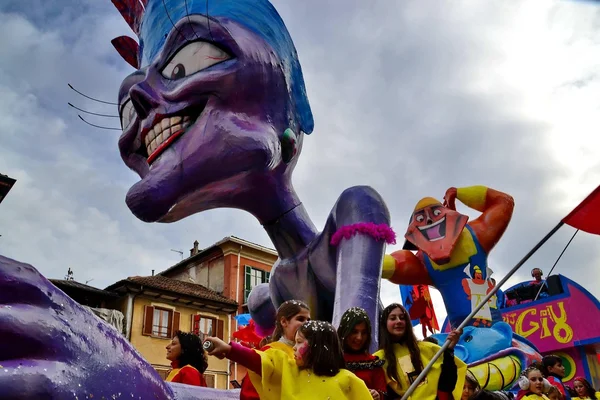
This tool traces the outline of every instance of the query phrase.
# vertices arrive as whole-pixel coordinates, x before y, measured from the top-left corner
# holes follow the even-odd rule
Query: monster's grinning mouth
[[[199,109],[191,110],[184,110],[180,115],[166,116],[155,123],[153,127],[141,134],[141,139],[137,142],[139,147],[136,153],[148,158],[146,162],[150,165],[157,159],[160,154],[187,131],[189,127],[193,125],[200,116],[206,105],[205,101]],[[144,145],[140,144],[143,140]]]
[[[445,217],[431,224],[424,226],[417,227],[425,236],[430,242],[440,240],[445,238],[445,232],[446,228],[445,221]]]

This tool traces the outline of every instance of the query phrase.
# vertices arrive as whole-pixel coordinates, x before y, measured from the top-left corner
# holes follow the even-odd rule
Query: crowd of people
[[[589,382],[583,377],[576,377],[573,381],[573,388],[566,386],[562,381],[565,376],[565,369],[562,363],[562,359],[555,355],[547,355],[542,358],[541,362],[534,363],[526,369],[523,373],[519,383],[520,390],[517,396],[517,400],[537,400],[541,399],[548,400],[583,400],[587,399],[600,400],[600,392],[596,391]]]
[[[291,300],[283,303],[277,311],[275,331],[262,341],[258,349],[251,349],[234,342],[228,344],[214,336],[205,339],[211,343],[209,355],[229,359],[246,367],[249,371],[241,384],[240,400],[299,398],[366,399],[384,400],[400,399],[440,348],[435,339],[430,337],[419,342],[414,334],[410,318],[405,308],[399,304],[391,304],[383,310],[379,323],[379,350],[372,355],[369,351],[372,339],[372,323],[364,309],[352,308],[344,312],[337,330],[328,322],[310,320],[310,308],[301,301]],[[448,337],[450,345],[412,394],[411,399],[430,400],[483,400],[488,399],[505,400],[514,398],[510,392],[492,392],[482,389],[479,382],[462,361],[454,356],[453,349],[461,335],[461,331],[452,331]],[[520,389],[516,396],[517,400],[557,400],[600,399],[600,392],[596,392],[586,379],[577,377],[572,389],[562,384],[565,371],[560,358],[551,355],[525,369],[518,383]],[[198,336],[178,331],[167,348],[167,357],[173,366],[166,380],[206,387],[203,374],[207,367],[207,355]]]

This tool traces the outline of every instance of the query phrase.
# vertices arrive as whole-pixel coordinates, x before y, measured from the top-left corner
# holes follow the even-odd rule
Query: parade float
[[[583,376],[596,387],[600,385],[600,302],[581,285],[562,275],[551,275],[544,281],[525,281],[508,288],[495,300],[503,321],[492,326],[492,330],[499,333],[489,333],[480,338],[474,337],[467,341],[470,332],[466,330],[459,345],[465,349],[463,360],[469,362],[470,369],[478,379],[482,386],[492,390],[511,389],[514,384],[514,380],[506,378],[511,376],[512,364],[493,359],[504,352],[502,343],[489,338],[498,337],[502,331],[506,338],[513,334],[524,339],[542,356],[553,354],[560,357],[565,367],[565,377],[562,382],[572,387],[572,380],[577,376]],[[487,348],[491,357],[489,366],[479,360],[484,354],[471,358],[472,352],[478,352],[480,347]],[[441,329],[449,333],[450,325],[447,319]],[[522,363],[516,356],[515,365]],[[497,373],[489,373],[495,369]]]
[[[292,173],[301,153],[303,140],[313,131],[313,120],[295,47],[281,18],[268,0],[111,0],[137,37],[120,36],[111,43],[134,71],[122,81],[118,95],[119,113],[123,132],[118,142],[123,163],[140,176],[125,197],[131,213],[144,222],[172,223],[199,212],[216,208],[237,208],[251,213],[266,231],[278,253],[269,284],[255,286],[247,301],[254,328],[263,333],[273,329],[275,310],[285,300],[298,299],[310,305],[312,318],[337,323],[349,307],[363,307],[372,321],[378,321],[381,277],[400,284],[434,285],[443,295],[452,323],[468,324],[455,352],[474,366],[490,369],[501,363],[506,373],[493,386],[491,373],[486,387],[504,387],[515,379],[525,364],[540,357],[533,343],[483,306],[492,294],[487,256],[503,234],[512,216],[513,201],[510,195],[482,186],[447,189],[444,204],[427,197],[417,204],[407,231],[405,249],[386,256],[385,245],[396,241],[386,204],[375,190],[367,186],[350,187],[338,197],[321,231],[315,227],[292,185]],[[30,265],[0,256],[0,399],[84,398],[193,399],[219,399],[240,397],[236,390],[220,391],[165,382],[120,333],[64,294]],[[453,207],[456,200],[483,213],[481,217],[471,222]],[[373,324],[372,338],[377,338],[378,324]],[[588,346],[586,340],[574,342],[575,346]],[[418,384],[427,368],[412,384]]]
[[[530,282],[524,282],[504,290],[507,301],[514,300],[516,304],[501,308],[503,320],[511,326],[514,332],[528,339],[542,355],[554,354],[561,357],[565,371],[563,382],[570,386],[574,377],[583,376],[595,387],[600,386],[600,302],[580,284],[562,275],[552,275],[547,278],[542,289],[548,295],[535,299],[539,286]]]

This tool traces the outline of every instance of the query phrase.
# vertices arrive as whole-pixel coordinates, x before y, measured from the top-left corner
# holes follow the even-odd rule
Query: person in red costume
[[[200,338],[194,334],[177,331],[171,342],[166,346],[167,354],[166,358],[171,361],[172,368],[167,377],[166,381],[198,386],[202,386],[206,387],[206,383],[203,374],[208,365],[206,353],[203,348]]]
[[[463,285],[464,279],[471,280],[477,272],[478,281],[488,282],[492,271],[486,266],[489,253],[503,235],[512,217],[514,202],[512,196],[481,185],[461,188],[450,188],[446,191],[443,204],[433,198],[427,197],[418,202],[411,217],[409,226],[405,235],[406,241],[403,249],[385,256],[382,277],[389,280],[393,283],[407,285],[432,285],[440,291],[445,304],[451,326],[458,326],[482,300],[489,289],[488,285]],[[468,324],[489,326],[493,321],[489,307],[484,307]],[[457,198],[465,205],[482,213],[478,218],[467,223],[468,217],[456,211],[455,202]]]
[[[367,352],[371,343],[371,335],[372,329],[371,322],[365,310],[358,307],[353,307],[346,311],[342,317],[337,332],[339,338],[342,345],[347,369],[364,381],[374,400],[379,400],[383,399],[387,391],[387,385],[385,375],[383,368],[384,360]]]
[[[276,327],[267,344],[263,345],[259,351],[265,351],[272,348],[285,352],[291,358],[295,357],[293,349],[296,332],[303,323],[310,320],[310,311],[308,306],[303,302],[295,300],[288,300],[279,307],[276,316]],[[259,395],[247,374],[242,381],[240,396],[240,400],[260,400]]]

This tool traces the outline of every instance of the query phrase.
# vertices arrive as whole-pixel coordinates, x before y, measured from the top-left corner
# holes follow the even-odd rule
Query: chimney
[[[154,271],[156,270],[152,269],[152,276],[154,276]]]
[[[196,239],[193,244],[193,249],[190,250],[190,256],[193,256],[199,253],[199,249],[198,247],[199,243]]]

